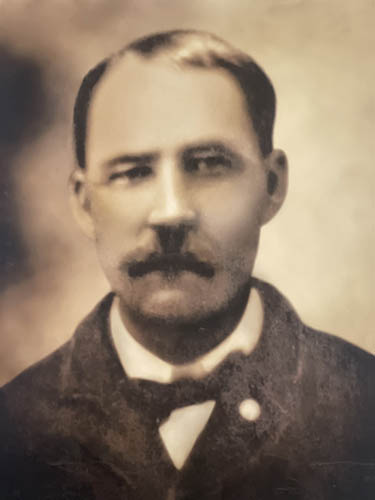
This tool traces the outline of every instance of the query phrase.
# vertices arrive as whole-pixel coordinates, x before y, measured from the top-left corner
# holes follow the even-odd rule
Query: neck
[[[188,363],[210,351],[224,340],[236,327],[241,318],[246,307],[252,283],[248,281],[224,307],[199,321],[195,321],[180,323],[176,321],[171,322],[146,318],[128,309],[120,302],[120,312],[122,320],[130,334],[141,344],[160,358],[172,364],[181,364]]]

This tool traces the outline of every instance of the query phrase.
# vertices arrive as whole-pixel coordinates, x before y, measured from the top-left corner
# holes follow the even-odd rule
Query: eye
[[[151,167],[147,165],[138,165],[133,167],[122,170],[117,171],[110,174],[109,179],[110,181],[121,180],[128,181],[132,182],[137,181],[152,175],[153,171]]]
[[[230,159],[222,155],[211,155],[207,156],[203,156],[193,157],[187,159],[185,165],[185,170],[190,173],[201,175],[219,175],[225,172],[225,170],[230,169],[232,165],[232,163]]]

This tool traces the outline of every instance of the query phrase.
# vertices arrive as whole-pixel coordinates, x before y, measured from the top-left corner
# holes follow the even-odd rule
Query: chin
[[[165,293],[165,292],[149,298],[143,302],[138,310],[140,316],[149,321],[170,324],[186,324],[198,322],[209,315],[214,312],[213,307],[202,307],[202,303],[197,303],[195,297],[188,297],[182,293]]]

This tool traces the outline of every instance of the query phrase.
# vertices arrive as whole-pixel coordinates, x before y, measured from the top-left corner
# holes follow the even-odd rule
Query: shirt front
[[[179,379],[189,377],[197,379],[202,378],[211,372],[233,352],[240,351],[247,355],[253,351],[259,340],[261,333],[263,321],[263,307],[259,294],[256,289],[252,287],[247,305],[240,321],[232,333],[216,347],[192,362],[181,365],[176,365],[166,362],[144,347],[129,333],[121,319],[118,300],[116,296],[113,302],[110,315],[110,327],[113,340],[116,350],[123,368],[128,377],[149,380],[163,384],[167,384]],[[196,441],[208,422],[216,403],[213,399],[204,402],[172,411],[168,419],[159,426],[159,434],[175,467],[181,470]],[[246,402],[256,407],[251,415],[256,418],[258,410],[256,401]]]

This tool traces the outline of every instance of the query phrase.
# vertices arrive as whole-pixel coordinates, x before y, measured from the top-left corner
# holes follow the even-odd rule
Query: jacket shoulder
[[[108,310],[113,296],[109,294],[81,321],[73,335],[66,343],[46,357],[26,369],[0,389],[3,400],[10,410],[16,411],[18,407],[21,411],[29,409],[36,410],[36,406],[45,400],[56,400],[68,390],[72,388],[74,380],[73,374],[77,376],[77,361],[84,365],[86,358],[94,357],[93,351],[100,348],[100,339],[107,317]]]
[[[34,426],[41,426],[51,413],[52,408],[56,406],[57,399],[57,395],[62,393],[66,384],[73,341],[71,340],[57,350],[38,362],[26,369],[0,389],[0,412],[12,427],[24,431]]]
[[[360,348],[342,339],[327,333],[305,327],[300,346],[300,355],[302,399],[301,412],[306,420],[310,419],[316,423],[315,428],[320,429],[321,435],[325,435],[327,443],[335,442],[335,449],[339,457],[340,447],[345,447],[350,443],[350,453],[346,450],[347,456],[355,457],[357,461],[367,463],[373,456],[375,445],[375,356]]]
[[[114,295],[109,293],[80,323],[71,339],[51,354],[24,371],[0,389],[0,413],[5,416],[13,429],[27,441],[28,435],[51,432],[64,433],[64,428],[68,428],[68,422],[74,420],[75,399],[78,395],[89,391],[91,386],[99,383],[101,379],[100,375],[93,381],[101,354],[108,316],[108,312]]]
[[[303,350],[317,366],[318,370],[324,374],[328,371],[334,376],[343,378],[348,381],[352,379],[358,379],[359,381],[368,382],[370,378],[375,377],[375,356],[363,349],[337,336],[308,327],[304,326],[301,342]]]

